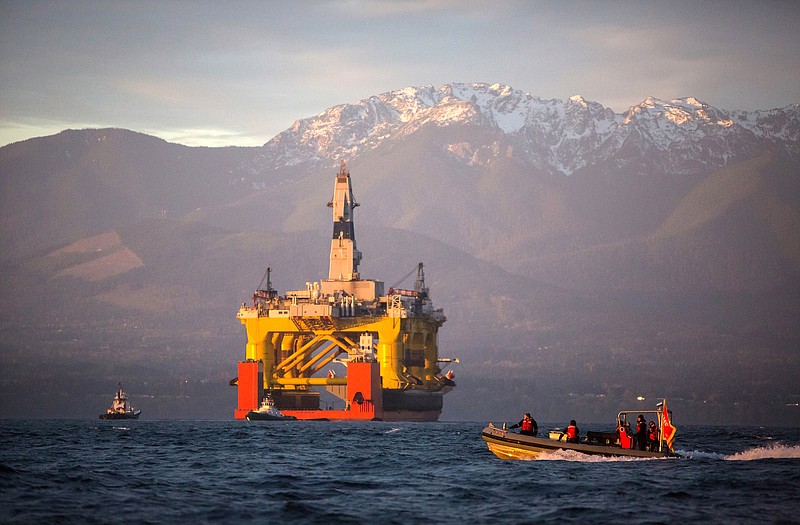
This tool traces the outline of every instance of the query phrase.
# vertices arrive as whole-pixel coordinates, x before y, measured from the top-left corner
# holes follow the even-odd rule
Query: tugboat
[[[274,399],[269,395],[264,398],[258,410],[249,411],[246,415],[246,419],[252,421],[252,420],[271,421],[283,421],[296,420],[296,416],[285,415],[275,407]]]
[[[656,410],[628,410],[619,412],[617,416],[617,429],[613,432],[590,432],[582,439],[576,438],[576,442],[567,442],[563,431],[550,431],[547,438],[514,433],[505,427],[499,428],[490,423],[488,427],[484,428],[481,436],[487,444],[489,450],[501,459],[510,459],[525,460],[534,459],[540,454],[554,452],[560,450],[568,450],[590,455],[617,457],[621,456],[643,458],[676,457],[673,446],[676,429],[671,423],[671,411],[667,411],[665,400],[658,404]],[[635,448],[633,437],[628,434],[628,417],[633,414],[648,415],[657,420],[658,438],[647,451]]]
[[[118,390],[115,396],[112,404],[105,414],[100,414],[99,418],[105,420],[138,419],[141,412],[141,409],[135,409],[128,404],[128,399],[127,395],[123,390],[121,384],[118,384]]]

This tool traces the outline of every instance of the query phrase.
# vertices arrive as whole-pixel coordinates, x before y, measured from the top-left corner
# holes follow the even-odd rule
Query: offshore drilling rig
[[[441,414],[444,394],[455,387],[453,370],[443,373],[442,367],[459,360],[438,358],[438,330],[446,320],[442,310],[434,308],[425,283],[423,264],[419,262],[414,290],[391,288],[384,294],[384,282],[361,278],[358,269],[362,254],[355,245],[354,210],[358,205],[353,196],[350,174],[343,160],[335,178],[333,198],[328,204],[334,214],[328,279],[306,283],[306,288],[279,295],[272,287],[270,268],[254,294],[252,307],[242,304],[237,316],[246,329],[247,341],[244,360],[238,363],[238,378],[230,383],[238,385],[238,407],[234,417],[242,420],[249,411],[258,409],[260,399],[267,396],[283,414],[302,419],[414,421],[436,421]],[[321,408],[319,391],[323,388],[340,400],[333,407]],[[340,378],[331,366],[335,363],[346,365],[346,374]]]

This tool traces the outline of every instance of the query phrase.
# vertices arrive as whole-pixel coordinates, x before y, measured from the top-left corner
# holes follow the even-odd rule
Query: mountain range
[[[800,180],[800,105],[755,112],[721,110],[690,97],[665,101],[649,98],[621,114],[578,96],[563,100],[543,100],[507,86],[472,83],[411,87],[336,106],[299,121],[258,148],[190,148],[122,129],[72,130],[0,147],[2,301],[0,305],[0,416],[81,414],[79,406],[100,410],[119,379],[152,417],[231,417],[236,391],[228,386],[246,339],[234,317],[237,306],[248,299],[269,265],[278,290],[294,289],[326,275],[330,216],[326,206],[340,161],[347,161],[357,199],[356,228],[364,276],[396,285],[423,260],[434,300],[449,318],[440,332],[442,353],[462,359],[456,370],[459,387],[447,396],[444,419],[510,420],[528,408],[545,421],[574,417],[597,422],[638,397],[667,397],[688,421],[729,423],[800,422],[796,378],[800,373]]]
[[[256,171],[267,171],[276,167],[308,162],[322,162],[334,158],[352,158],[380,147],[390,139],[410,136],[427,127],[471,126],[495,133],[495,140],[464,140],[443,145],[450,154],[470,166],[485,166],[503,157],[512,157],[533,168],[548,173],[571,174],[583,169],[600,166],[614,170],[641,163],[641,169],[688,173],[720,168],[734,161],[747,159],[768,146],[785,151],[796,160],[800,152],[800,104],[780,109],[752,112],[719,110],[690,97],[666,102],[651,97],[622,114],[576,95],[566,100],[543,100],[506,86],[479,84],[448,84],[436,90],[431,86],[405,89],[374,96],[356,103],[335,106],[314,117],[296,121],[291,128],[279,134],[265,145]]]

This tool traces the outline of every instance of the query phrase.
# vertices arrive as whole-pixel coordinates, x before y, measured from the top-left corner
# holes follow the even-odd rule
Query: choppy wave
[[[712,452],[708,452],[695,450],[687,451],[689,450],[676,450],[676,453],[683,457],[693,459],[701,459],[720,460],[724,460],[727,456],[724,454]]]

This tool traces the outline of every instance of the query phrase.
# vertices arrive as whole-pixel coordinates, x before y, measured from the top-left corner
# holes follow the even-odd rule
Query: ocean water
[[[679,426],[675,449],[686,458],[652,459],[608,459],[563,452],[530,461],[504,461],[491,454],[479,435],[486,423],[388,423],[197,421],[0,420],[0,523],[301,523],[404,524],[415,523],[669,523],[687,521],[721,523],[800,523],[800,429]]]

